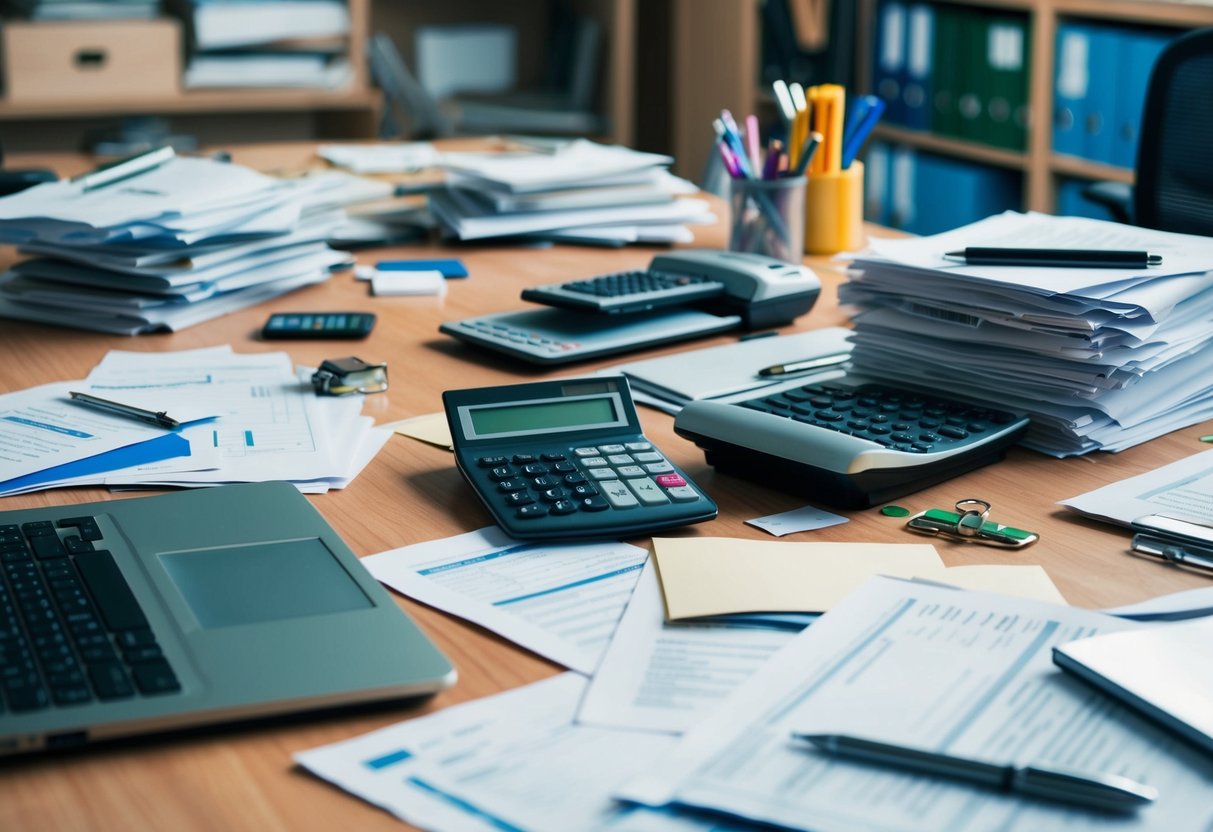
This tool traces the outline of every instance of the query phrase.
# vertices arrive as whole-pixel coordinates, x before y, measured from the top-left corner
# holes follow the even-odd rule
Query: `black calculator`
[[[865,508],[917,491],[1000,459],[1028,428],[1029,419],[995,405],[967,401],[846,376],[827,383],[790,384],[745,401],[732,403],[692,401],[676,416],[675,431],[704,449],[707,462],[722,471],[737,474],[841,508]]]
[[[603,313],[632,313],[673,306],[681,306],[690,302],[714,297],[723,293],[726,287],[722,282],[701,276],[651,270],[633,270],[525,289],[521,295],[523,299],[551,306]]]
[[[443,392],[443,400],[458,467],[498,523],[512,537],[521,540],[605,538],[631,537],[716,518],[717,505],[644,436],[624,376],[601,376]]]

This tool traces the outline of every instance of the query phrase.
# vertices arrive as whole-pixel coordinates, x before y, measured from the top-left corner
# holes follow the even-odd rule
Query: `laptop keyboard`
[[[26,712],[51,707],[179,692],[181,685],[162,651],[140,606],[106,545],[95,517],[87,516],[0,526],[0,706],[0,711]]]

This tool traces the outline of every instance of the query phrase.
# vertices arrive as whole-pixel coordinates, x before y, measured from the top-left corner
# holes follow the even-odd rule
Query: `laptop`
[[[132,499],[0,512],[0,755],[51,749],[132,735],[430,694],[454,683],[455,669],[366,570],[308,500],[288,483],[272,482],[226,486]]]

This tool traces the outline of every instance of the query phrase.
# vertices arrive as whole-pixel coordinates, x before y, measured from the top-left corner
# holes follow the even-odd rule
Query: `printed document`
[[[699,622],[666,623],[656,569],[651,561],[645,567],[625,613],[601,663],[593,677],[577,716],[580,723],[625,729],[680,733],[692,726],[797,634],[798,629]]]
[[[411,598],[473,622],[584,675],[593,672],[607,646],[629,600],[648,553],[640,547],[613,541],[576,544],[554,543],[523,544],[508,537],[499,527],[493,526],[450,538],[411,545],[364,558],[361,563],[380,581]]]
[[[1076,497],[1061,501],[1061,505],[1092,517],[1126,525],[1143,516],[1157,514],[1205,525],[1213,525],[1213,450],[1202,452],[1146,473],[1120,481]]]
[[[717,709],[693,727],[673,750],[616,794],[654,807],[676,802],[800,830],[934,831],[1021,830],[1208,830],[1213,822],[1213,759],[1052,666],[1051,647],[1081,637],[1143,626],[1084,610],[985,593],[967,592],[876,577],[830,610],[767,663]],[[1066,805],[1033,800],[953,781],[836,758],[791,739],[792,733],[845,733],[999,763],[1050,763],[1094,773],[1114,773],[1158,787],[1160,799],[1134,816],[1121,818]]]

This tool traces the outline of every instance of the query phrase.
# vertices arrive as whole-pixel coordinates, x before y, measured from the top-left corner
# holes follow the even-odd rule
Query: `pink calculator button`
[[[654,477],[655,481],[664,488],[669,488],[685,486],[687,483],[679,474],[663,474]]]

